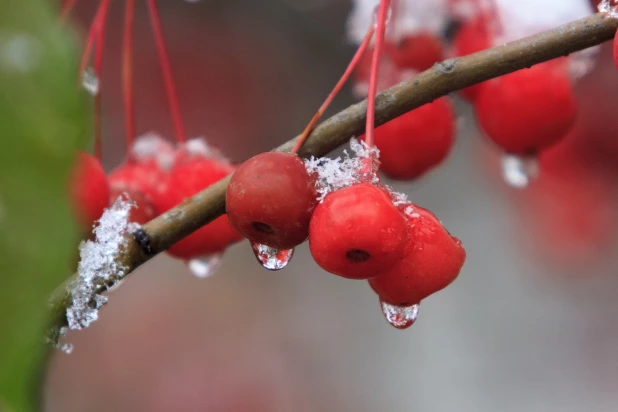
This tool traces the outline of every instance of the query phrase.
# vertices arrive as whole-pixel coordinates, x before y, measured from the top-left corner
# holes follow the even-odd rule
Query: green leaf
[[[44,335],[46,327],[49,295],[72,271],[76,252],[77,233],[67,194],[67,182],[76,149],[86,145],[87,121],[85,95],[76,87],[78,66],[75,44],[67,31],[57,24],[57,13],[50,0],[3,0],[0,14],[0,304],[0,405],[7,404],[9,410],[22,411],[34,410],[37,402],[36,395],[45,354]]]

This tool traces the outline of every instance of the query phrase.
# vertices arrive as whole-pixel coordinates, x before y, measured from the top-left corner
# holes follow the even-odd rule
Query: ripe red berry
[[[455,125],[455,117],[448,98],[441,98],[396,118],[375,129],[375,145],[380,151],[381,170],[391,178],[404,180],[416,178],[441,162],[445,159],[454,143]]]
[[[86,231],[90,231],[95,221],[100,218],[105,208],[109,206],[110,190],[108,179],[102,166],[98,159],[87,153],[81,151],[77,153],[76,160],[72,174],[70,184],[70,191],[73,204],[77,215],[78,221],[82,229]]]
[[[457,32],[453,41],[453,51],[455,56],[459,57],[471,54],[490,48],[492,44],[492,41],[486,26],[486,19],[478,17],[463,24]],[[476,100],[485,82],[459,90],[462,96],[472,103]]]
[[[401,211],[394,206],[390,195],[382,189],[367,183],[361,183],[341,189],[326,196],[322,203],[317,205],[312,215],[309,231],[309,244],[311,253],[317,264],[327,271],[340,276],[353,279],[366,279],[374,277],[390,269],[402,258],[407,240],[406,220]]]
[[[475,105],[478,122],[489,138],[510,154],[533,154],[558,142],[573,126],[577,112],[576,101],[571,84],[566,72],[561,65],[545,63],[528,69],[518,71],[487,82],[481,91]]]
[[[442,45],[439,38],[429,33],[420,33],[415,35],[410,35],[404,38],[397,44],[386,44],[386,50],[393,60],[397,67],[401,69],[410,69],[418,71],[423,71],[428,69],[443,58]]]
[[[165,173],[153,159],[149,161],[126,163],[118,167],[111,173],[109,178],[111,189],[111,202],[115,201],[118,196],[124,193],[137,204],[137,207],[131,209],[130,221],[143,224],[156,217],[155,200],[160,196],[163,189],[162,184],[165,179]]]
[[[166,179],[162,195],[157,200],[156,208],[158,213],[162,213],[176,206],[185,200],[210,186],[229,174],[234,170],[230,164],[218,159],[192,155],[185,155],[179,158]],[[224,215],[216,219],[170,247],[167,252],[171,255],[186,260],[222,252],[232,243],[239,241],[241,237],[230,224],[228,217]]]
[[[307,240],[311,215],[316,204],[315,178],[309,175],[302,160],[295,154],[275,152],[266,152],[253,157],[242,164],[233,175],[226,192],[226,208],[231,224],[241,233],[252,242],[278,249],[290,249]]]
[[[409,204],[405,207],[413,209],[406,212],[409,234],[409,239],[405,249],[405,256],[393,267],[388,271],[374,278],[369,280],[369,284],[383,301],[394,305],[408,306],[420,303],[422,299],[446,287],[456,279],[465,260],[466,254],[461,242],[447,232],[437,218],[430,212],[417,206]]]

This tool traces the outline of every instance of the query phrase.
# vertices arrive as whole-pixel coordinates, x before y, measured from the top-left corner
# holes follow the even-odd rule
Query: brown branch
[[[618,20],[607,18],[600,13],[533,36],[464,57],[446,60],[411,79],[391,87],[378,95],[376,103],[376,126],[384,123],[449,93],[496,77],[597,45],[613,38],[618,26]],[[108,284],[99,284],[99,292],[105,291],[110,285],[123,278],[155,255],[162,252],[178,241],[225,213],[225,194],[229,176],[143,226],[139,243],[132,235],[127,248],[119,255],[119,263],[127,269],[124,273],[113,274]],[[323,156],[364,132],[366,100],[344,110],[321,123],[311,134],[299,152],[300,157]],[[64,285],[52,299],[56,327],[66,325],[65,309],[71,305],[71,297]],[[275,149],[277,151],[289,152],[293,147],[298,136]]]

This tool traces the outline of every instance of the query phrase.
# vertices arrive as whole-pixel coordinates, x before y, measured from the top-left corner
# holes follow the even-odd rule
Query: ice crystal
[[[374,147],[370,147],[363,141],[360,142],[354,138],[351,138],[350,147],[355,156],[350,156],[348,152],[344,149],[344,156],[333,159],[327,158],[318,158],[312,157],[305,160],[305,165],[308,172],[316,175],[316,190],[318,194],[318,200],[321,202],[325,197],[329,193],[345,187],[364,182],[378,185],[380,183],[377,174],[377,169],[379,165],[379,150]]]
[[[89,94],[93,96],[97,96],[100,91],[100,81],[94,69],[90,67],[86,67],[82,73],[81,78],[82,86]]]
[[[175,157],[175,149],[172,144],[158,134],[153,132],[149,132],[138,137],[137,138],[132,148],[132,152],[136,160],[141,161],[146,161],[154,159],[162,170],[170,170],[173,165]]]
[[[121,195],[110,208],[106,209],[94,230],[95,241],[88,240],[80,244],[80,260],[77,279],[68,286],[72,301],[71,307],[67,308],[66,315],[70,329],[80,329],[85,328],[98,319],[98,310],[107,303],[107,297],[98,294],[98,287],[117,281],[126,269],[117,262],[118,255],[126,244],[125,234],[135,228],[128,222],[130,210],[136,204]]]
[[[599,3],[598,7],[598,11],[602,13],[606,13],[608,17],[617,18],[618,18],[618,13],[616,4],[616,0],[614,0],[614,5],[612,8],[610,0],[603,0]]]

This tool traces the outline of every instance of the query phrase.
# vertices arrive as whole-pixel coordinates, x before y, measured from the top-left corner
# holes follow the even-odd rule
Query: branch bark
[[[464,57],[446,60],[411,79],[396,85],[377,95],[375,119],[377,126],[454,91],[515,71],[597,45],[613,38],[618,26],[618,19],[607,18],[599,13],[542,33]],[[114,283],[124,278],[136,268],[175,243],[225,213],[225,194],[230,175],[143,226],[144,232],[137,237],[130,236],[127,248],[119,255],[119,263],[128,269],[122,273],[114,274],[107,284],[98,285],[98,292],[103,292]],[[299,152],[302,157],[323,156],[349,141],[351,137],[362,134],[364,130],[367,102],[363,101],[344,110],[321,123],[310,135]],[[64,283],[52,298],[55,327],[66,326],[66,308],[71,305],[71,297]],[[273,150],[287,152],[292,149],[298,136]]]

